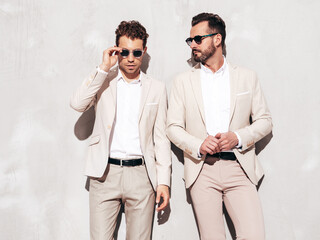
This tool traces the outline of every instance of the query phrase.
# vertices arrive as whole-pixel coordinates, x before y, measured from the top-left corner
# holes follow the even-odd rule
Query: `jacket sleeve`
[[[204,159],[198,156],[199,145],[200,146],[204,140],[199,138],[192,135],[186,131],[186,109],[184,96],[182,83],[178,77],[173,83],[171,90],[169,104],[167,122],[167,136],[176,146],[195,159],[199,161]]]
[[[89,77],[85,79],[81,85],[74,93],[70,101],[70,106],[77,111],[82,112],[86,111],[87,110],[93,105],[96,103],[97,95],[97,93],[103,84],[107,77],[107,73],[100,72],[96,69]]]
[[[242,143],[242,148],[238,149],[241,152],[246,150],[251,147],[257,142],[268,134],[272,131],[272,120],[271,115],[269,110],[264,96],[259,82],[255,73],[253,71],[252,76],[253,80],[253,84],[251,108],[251,116],[252,124],[243,128],[236,130],[236,131],[240,136]]]
[[[158,184],[162,184],[166,185],[170,187],[171,179],[171,148],[170,142],[166,135],[165,131],[166,127],[167,111],[167,94],[166,89],[164,84],[160,100],[156,119],[154,127],[154,138],[155,148],[156,162],[157,176]]]

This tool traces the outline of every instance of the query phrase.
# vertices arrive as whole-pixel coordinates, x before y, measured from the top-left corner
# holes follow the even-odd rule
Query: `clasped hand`
[[[209,154],[211,155],[219,152],[226,151],[233,149],[238,143],[238,139],[235,133],[233,132],[228,132],[224,133],[218,133],[214,136],[209,135],[200,146],[200,152],[202,155]]]

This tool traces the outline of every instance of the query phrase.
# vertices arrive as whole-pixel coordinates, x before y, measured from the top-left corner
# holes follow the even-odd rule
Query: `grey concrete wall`
[[[267,174],[259,190],[264,211],[267,240],[320,240],[319,173],[320,118],[319,105],[320,47],[319,16],[320,2],[316,0],[273,0],[265,1],[243,0],[235,1],[197,0],[112,1],[102,0],[91,1],[61,0],[0,0],[0,97],[1,101],[0,150],[0,239],[7,240],[60,240],[89,239],[88,194],[84,187],[86,179],[82,174],[87,141],[79,141],[74,135],[74,126],[80,115],[69,107],[69,99],[73,91],[100,61],[104,49],[114,44],[114,31],[121,20],[138,19],[147,29],[150,35],[148,46],[150,61],[147,73],[167,83],[168,91],[175,75],[190,68],[186,61],[190,56],[190,51],[184,41],[189,35],[191,17],[203,11],[219,13],[227,23],[227,58],[230,62],[251,68],[257,71],[274,119],[273,140],[258,156]],[[190,204],[186,200],[183,180],[183,166],[173,153],[173,168],[171,210],[168,221],[159,225],[155,216],[153,240],[191,240],[198,239],[197,229]],[[125,228],[123,216],[117,239],[124,239]]]

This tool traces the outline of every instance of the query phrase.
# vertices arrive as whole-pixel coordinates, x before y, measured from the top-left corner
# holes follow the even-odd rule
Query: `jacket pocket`
[[[95,135],[97,136],[92,136],[89,142],[89,146],[99,143],[100,139],[100,135]]]

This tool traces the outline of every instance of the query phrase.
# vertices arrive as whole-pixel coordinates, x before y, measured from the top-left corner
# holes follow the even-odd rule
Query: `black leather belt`
[[[126,160],[110,158],[109,156],[108,163],[116,165],[125,166],[136,166],[143,165],[144,161],[142,158],[138,159],[134,159]]]
[[[216,153],[212,155],[208,154],[205,156],[209,157],[213,157],[218,158],[225,160],[235,160],[237,159],[234,153],[232,152],[218,152],[220,153]]]

